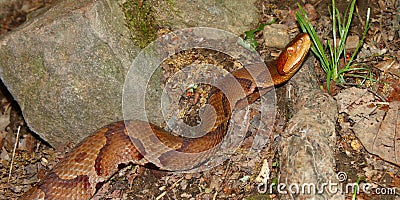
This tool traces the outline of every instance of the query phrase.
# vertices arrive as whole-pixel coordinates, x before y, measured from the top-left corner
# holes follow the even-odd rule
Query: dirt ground
[[[261,194],[256,191],[257,183],[253,182],[259,172],[263,159],[277,160],[276,143],[279,139],[275,139],[264,151],[264,157],[256,161],[253,168],[248,167],[249,160],[244,156],[250,142],[246,142],[230,160],[212,170],[193,174],[176,174],[132,166],[125,168],[113,177],[97,194],[93,199],[162,199],[279,199],[279,194]],[[380,97],[390,97],[397,100],[400,88],[399,67],[398,59],[400,55],[400,4],[399,0],[377,1],[359,0],[357,4],[357,10],[351,26],[350,35],[361,35],[365,23],[366,9],[371,7],[371,26],[362,49],[358,57],[357,62],[370,69],[375,80],[381,81],[374,83],[366,82],[360,85],[360,78],[346,77],[347,84],[340,86],[334,85],[329,93],[333,95],[347,88],[356,86],[370,90]],[[15,199],[22,195],[30,186],[38,181],[56,162],[62,158],[65,152],[50,147],[27,128],[17,103],[12,98],[3,84],[0,95],[0,109],[3,114],[0,118],[0,199]],[[400,167],[398,163],[386,161],[378,156],[369,153],[355,133],[344,128],[346,123],[351,123],[347,113],[340,113],[337,125],[336,172],[346,172],[349,179],[375,184],[383,188],[397,188],[397,194],[391,195],[384,195],[360,193],[356,195],[357,199],[400,199]],[[0,11],[0,36],[14,29],[24,22],[28,13],[40,8],[51,5],[53,1],[18,0],[13,3],[3,7]],[[274,17],[278,18],[277,23],[285,24],[296,30],[297,25],[294,16],[298,1],[259,0],[256,5],[259,10],[260,18],[259,23],[267,23]],[[301,1],[301,5],[310,4],[313,9],[309,14],[318,33],[323,38],[330,38],[332,29],[328,10],[331,0],[308,0]],[[287,120],[286,109],[282,108],[277,117],[275,137],[279,138],[279,134]],[[325,74],[320,68],[316,67],[321,88],[325,89]],[[189,52],[175,57],[175,59],[193,59],[198,57],[199,52],[193,54]],[[344,0],[340,0],[335,3],[343,14],[349,2]],[[267,58],[271,51],[261,45],[256,49]],[[226,60],[218,61],[218,53],[202,59],[217,60],[210,63],[220,62],[225,65]],[[15,148],[16,137],[25,137],[25,143]],[[383,82],[390,83],[390,87],[395,89],[388,93]],[[166,67],[163,74],[169,74],[176,69]],[[271,169],[274,175],[279,174],[279,166]],[[185,120],[192,121],[197,119],[189,114]],[[185,101],[191,102],[191,98],[197,98],[189,95]],[[262,34],[255,35],[261,43]],[[249,135],[253,134],[258,130],[251,130]],[[351,199],[350,193],[346,199]],[[283,92],[278,89],[278,94]]]

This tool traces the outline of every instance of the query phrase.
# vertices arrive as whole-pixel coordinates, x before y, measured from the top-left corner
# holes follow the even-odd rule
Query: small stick
[[[370,89],[366,89],[381,100],[381,101],[386,102],[387,102],[387,99],[384,97],[378,94],[377,92]]]
[[[11,162],[9,171],[9,175],[7,181],[8,184],[11,178],[12,171],[14,159],[17,146],[18,143],[20,130],[21,126],[18,126],[17,134],[16,135],[16,139],[13,150]]]
[[[157,195],[156,200],[159,200],[160,199],[167,194],[167,192],[171,190],[176,187],[181,180],[183,180],[183,177],[178,180],[165,191],[158,196]]]

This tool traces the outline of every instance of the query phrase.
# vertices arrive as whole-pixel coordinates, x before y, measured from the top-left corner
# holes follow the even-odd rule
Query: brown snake
[[[212,129],[204,136],[197,138],[183,138],[166,131],[155,125],[147,122],[137,120],[116,122],[108,125],[98,130],[79,144],[38,183],[19,199],[90,199],[102,185],[114,174],[118,171],[118,166],[122,164],[131,164],[144,165],[150,162],[144,157],[151,147],[151,151],[157,151],[157,147],[143,145],[157,139],[165,145],[177,152],[190,153],[202,152],[212,148],[222,141],[225,135],[232,110],[226,108],[232,105],[236,108],[242,107],[242,101],[233,94],[228,102],[224,94],[219,89],[212,89],[207,102],[215,108],[217,118]],[[284,50],[275,64],[267,64],[268,70],[257,65],[252,68],[252,77],[247,70],[243,68],[232,72],[233,76],[243,89],[247,96],[245,105],[253,102],[261,95],[266,93],[275,86],[282,84],[292,77],[300,67],[311,45],[309,36],[303,33],[298,35]],[[174,162],[174,153],[167,151],[160,150],[158,157],[159,162],[154,164],[160,169],[168,169],[166,166]],[[253,76],[263,76],[264,73],[270,73],[274,83],[255,86]],[[134,137],[127,132],[130,127],[139,133],[151,131],[153,137],[142,139]],[[230,78],[221,82],[229,84]]]

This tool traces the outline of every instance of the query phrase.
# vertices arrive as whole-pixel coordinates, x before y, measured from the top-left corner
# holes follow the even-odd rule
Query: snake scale
[[[175,135],[151,123],[137,120],[116,122],[108,125],[98,130],[81,142],[63,159],[38,183],[19,199],[90,199],[102,185],[114,174],[118,171],[118,166],[129,164],[146,165],[150,162],[144,157],[151,147],[153,151],[157,151],[157,147],[145,146],[156,139],[177,152],[190,153],[202,152],[212,148],[222,141],[226,133],[231,113],[230,106],[237,107],[244,101],[233,95],[228,99],[221,90],[213,88],[209,93],[207,103],[215,108],[216,114],[214,125],[206,135],[198,138],[186,138]],[[308,34],[302,33],[295,37],[282,52],[277,61],[267,64],[267,68],[255,65],[251,76],[246,67],[230,72],[240,85],[247,96],[246,103],[251,103],[261,95],[269,91],[275,86],[285,83],[298,71],[310,47],[311,43]],[[159,163],[152,163],[162,170],[165,170],[167,165],[174,162],[174,153],[159,151],[158,158]],[[270,73],[273,81],[264,85],[255,85],[254,76],[262,76],[266,73]],[[136,138],[127,130],[135,130],[139,133],[152,132],[153,137],[143,138]],[[229,86],[231,79],[221,80]]]

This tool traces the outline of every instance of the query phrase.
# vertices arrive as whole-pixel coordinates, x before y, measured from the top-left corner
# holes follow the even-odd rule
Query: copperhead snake
[[[96,131],[81,142],[62,160],[35,186],[23,195],[20,199],[90,199],[102,185],[114,174],[118,171],[118,166],[122,164],[131,164],[144,165],[150,162],[144,157],[150,147],[143,145],[144,141],[129,134],[128,128],[133,128],[139,132],[153,132],[152,137],[146,138],[146,142],[158,139],[165,145],[177,152],[192,153],[207,151],[220,143],[225,136],[231,113],[230,106],[242,108],[243,99],[231,95],[229,101],[221,90],[214,88],[209,92],[208,104],[214,107],[216,112],[216,119],[213,128],[204,136],[197,138],[184,138],[173,134],[151,123],[137,120],[129,121],[121,121],[110,124]],[[274,82],[261,86],[255,87],[253,76],[244,67],[230,73],[237,80],[247,96],[245,100],[247,104],[254,102],[260,95],[264,94],[276,86],[285,83],[298,71],[311,45],[310,39],[307,34],[303,33],[297,36],[282,52],[275,64],[267,64],[268,70],[256,65],[252,70],[259,76],[269,72]],[[174,152],[164,152],[160,151],[158,155],[159,162],[154,164],[161,170],[169,169],[167,165],[173,163]],[[228,84],[233,80],[227,79],[221,82]],[[155,146],[153,150],[158,150]]]

